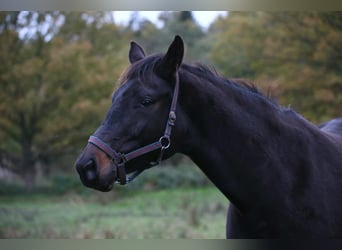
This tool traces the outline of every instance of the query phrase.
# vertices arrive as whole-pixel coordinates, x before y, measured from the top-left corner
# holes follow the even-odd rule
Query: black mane
[[[184,63],[181,66],[181,70],[195,75],[198,77],[203,78],[214,84],[221,84],[223,92],[228,85],[237,88],[243,91],[247,91],[251,93],[251,94],[255,94],[265,99],[273,104],[276,104],[276,102],[268,96],[264,95],[256,86],[253,82],[245,79],[240,79],[226,78],[222,76],[216,71],[215,67],[200,63],[196,63],[192,65]],[[131,65],[124,71],[119,80],[119,85],[123,84],[128,80],[136,77],[142,81],[151,76],[155,71],[163,56],[162,54],[156,54],[147,57]]]
[[[195,65],[191,65],[185,64],[182,65],[182,68],[186,69],[189,72],[200,76],[207,79],[211,82],[217,82],[217,79],[219,79],[223,82],[227,84],[230,84],[235,86],[252,92],[257,94],[264,95],[259,90],[254,83],[245,79],[240,79],[226,78],[220,75],[213,66],[209,66],[201,63],[196,63]]]

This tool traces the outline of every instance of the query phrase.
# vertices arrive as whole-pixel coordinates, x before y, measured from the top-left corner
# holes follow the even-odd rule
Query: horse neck
[[[273,181],[279,179],[279,173],[277,168],[271,168],[268,153],[272,145],[269,141],[275,138],[281,140],[280,136],[282,127],[279,121],[284,114],[278,106],[274,104],[265,97],[246,88],[225,82],[221,79],[217,78],[220,83],[210,83],[209,80],[198,78],[193,75],[181,74],[181,94],[180,101],[189,122],[186,144],[183,148],[183,153],[189,156],[234,205],[243,210],[263,200],[274,201],[274,197],[262,196],[274,185]]]

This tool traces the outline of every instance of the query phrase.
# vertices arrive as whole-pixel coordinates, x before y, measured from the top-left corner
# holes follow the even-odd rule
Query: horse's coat
[[[226,79],[202,66],[193,66],[182,63],[183,55],[183,41],[177,36],[165,55],[146,56],[142,48],[132,41],[129,56],[131,65],[121,77],[122,84],[113,96],[113,102],[104,121],[94,134],[119,152],[127,152],[157,140],[163,132],[164,125],[167,118],[176,73],[179,77],[180,85],[177,113],[177,123],[171,137],[171,145],[165,153],[163,160],[178,152],[188,155],[231,202],[227,218],[227,238],[312,237],[342,237],[342,117],[318,126],[313,125],[291,109],[284,109],[263,95],[254,87],[237,80]],[[117,174],[110,160],[99,150],[89,143],[75,165],[85,185],[104,191],[110,190]],[[127,172],[145,168],[159,153],[152,152],[133,160],[126,165]]]

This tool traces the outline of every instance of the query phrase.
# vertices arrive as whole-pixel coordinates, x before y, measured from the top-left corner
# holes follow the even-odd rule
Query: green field
[[[42,195],[25,196],[12,198],[8,197],[0,199],[0,238],[114,238],[125,239],[150,238],[154,239],[159,238],[225,238],[226,211],[228,203],[225,197],[216,189],[212,187],[205,188],[173,189],[158,191],[141,191],[117,198],[114,191],[110,193],[102,193],[95,191],[91,191],[91,195],[87,196],[70,193],[61,197]]]

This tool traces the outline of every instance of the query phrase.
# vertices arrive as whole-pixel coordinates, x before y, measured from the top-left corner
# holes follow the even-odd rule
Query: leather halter
[[[94,145],[108,156],[117,168],[117,177],[115,181],[117,183],[123,185],[130,182],[134,179],[146,169],[153,166],[158,165],[161,161],[165,150],[170,147],[171,142],[170,140],[172,129],[175,125],[176,119],[176,112],[177,102],[179,90],[179,77],[177,72],[175,76],[176,79],[174,89],[171,105],[167,122],[165,128],[164,133],[158,141],[152,143],[127,153],[118,152],[115,150],[108,144],[99,138],[93,135],[89,137],[88,143]],[[150,162],[148,167],[140,170],[136,170],[131,176],[126,177],[125,163],[131,160],[141,156],[159,149],[160,149],[160,154],[156,161]]]

